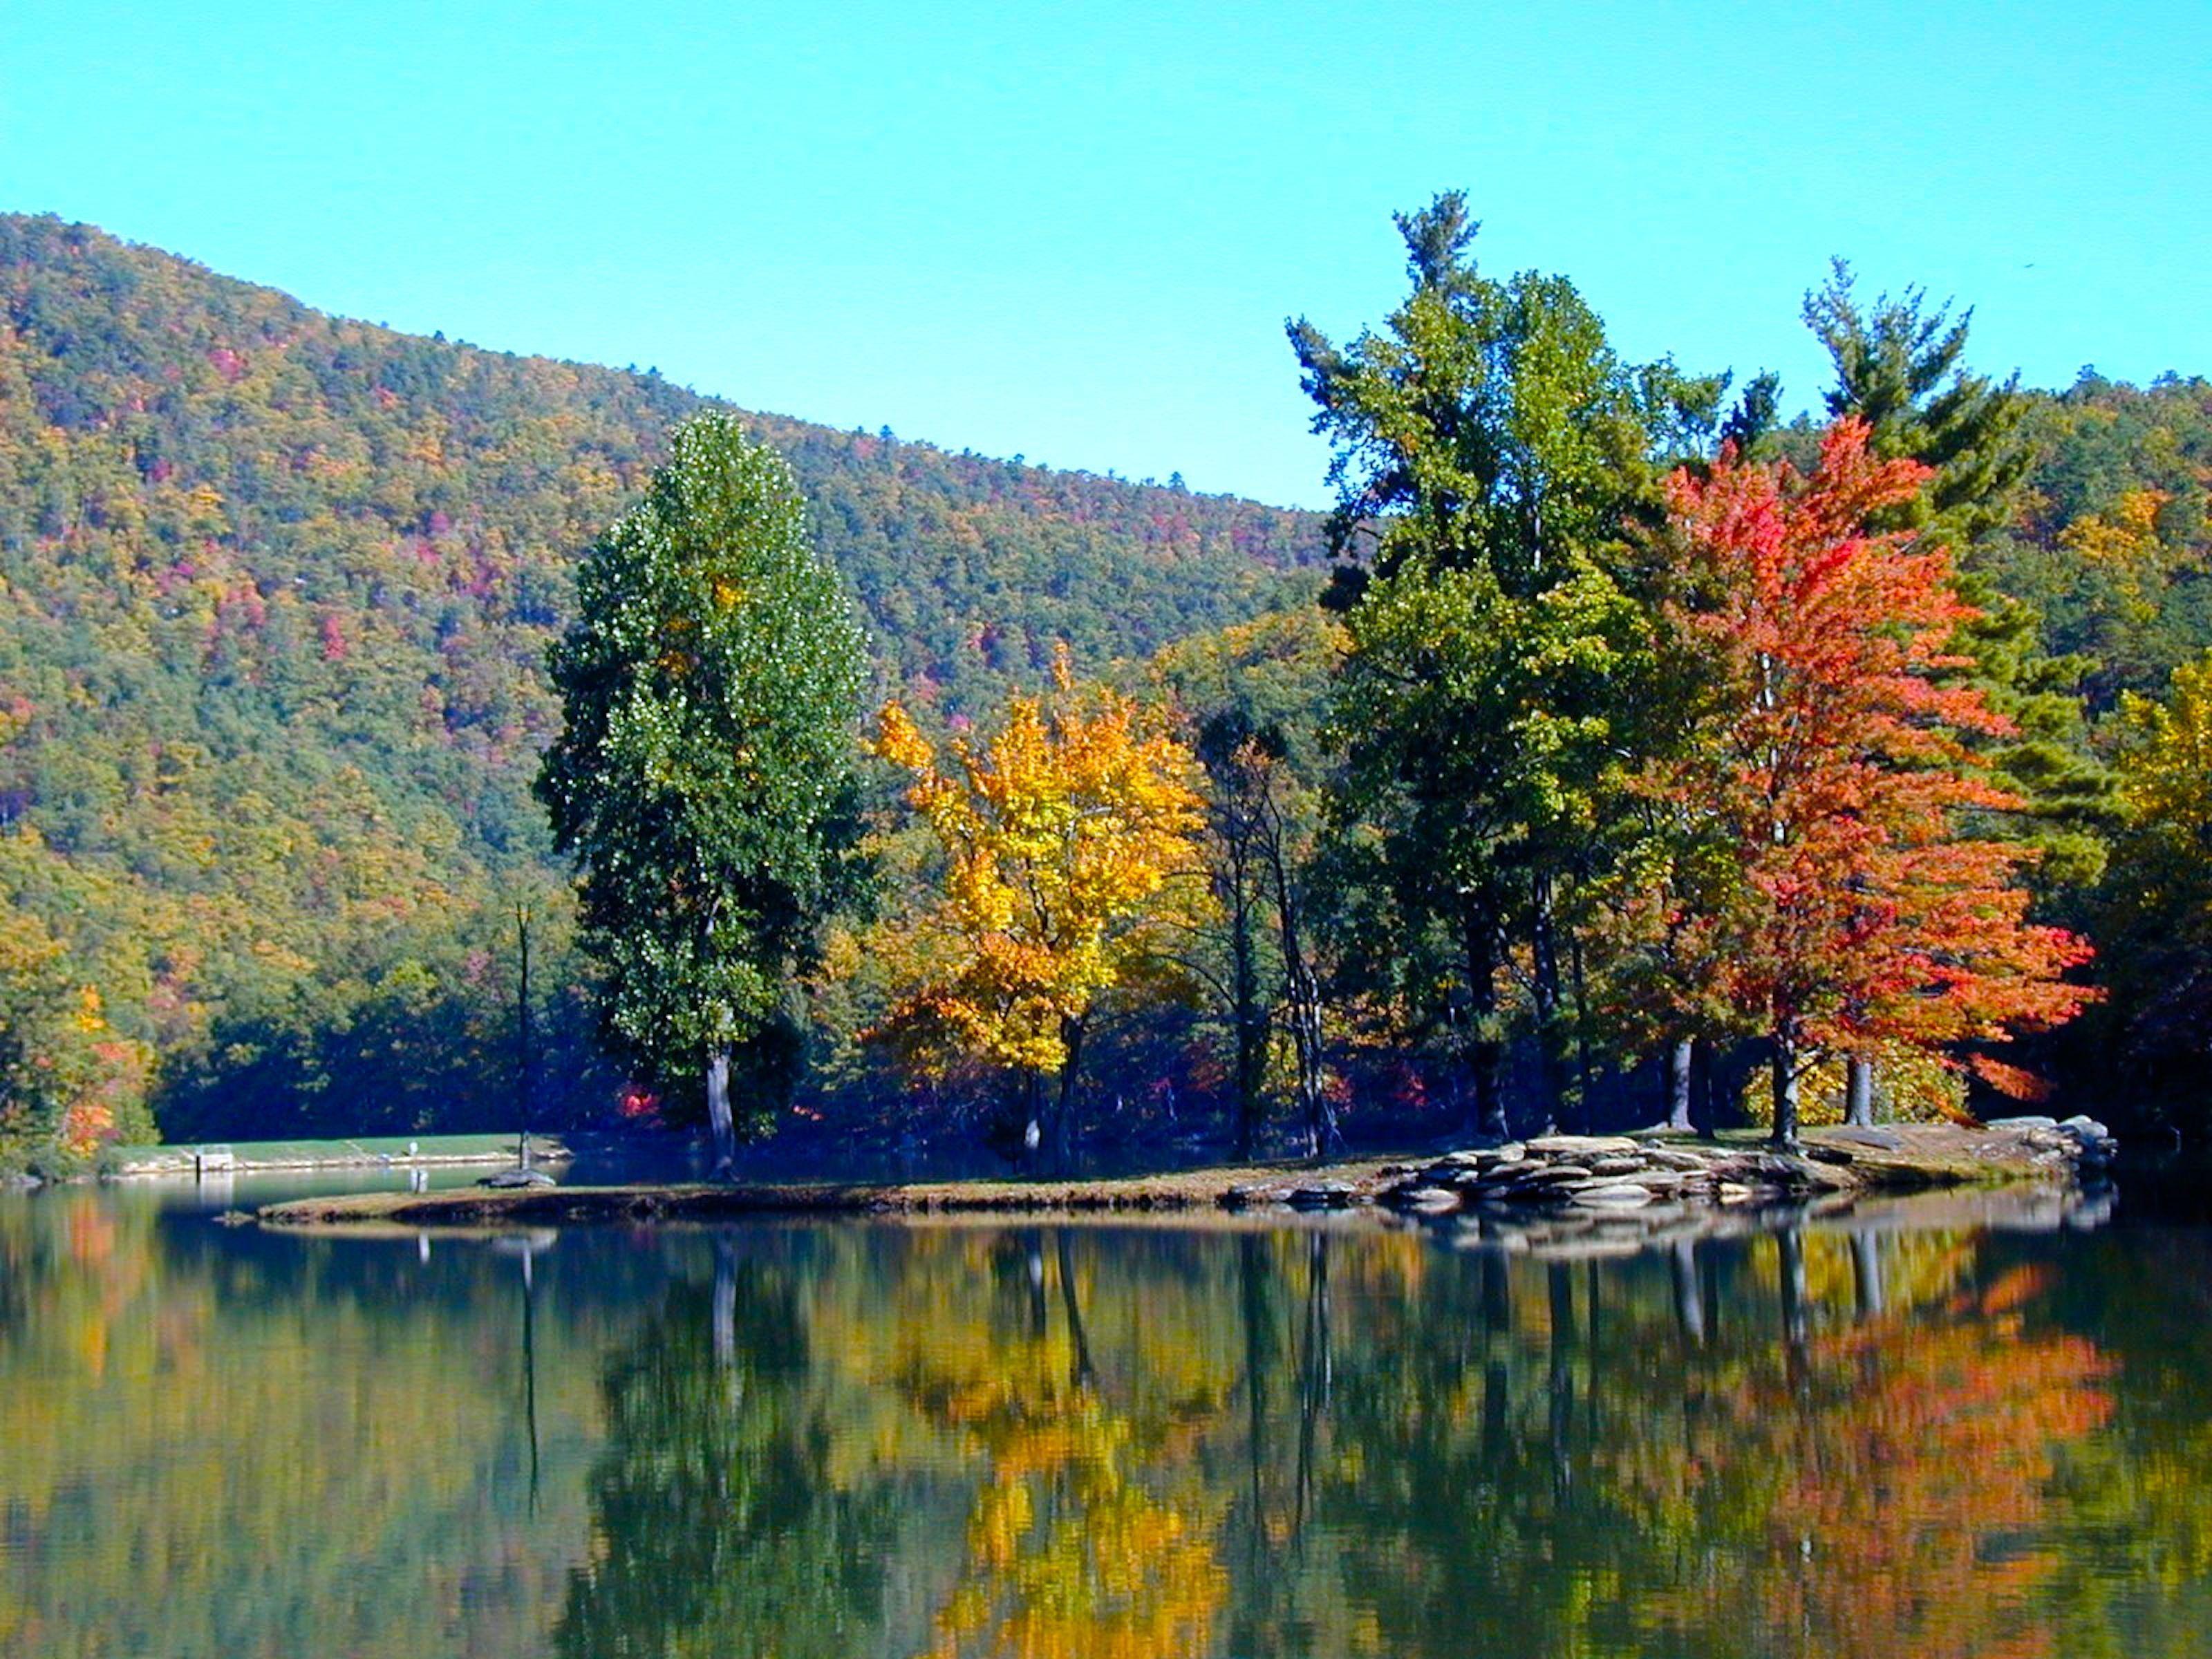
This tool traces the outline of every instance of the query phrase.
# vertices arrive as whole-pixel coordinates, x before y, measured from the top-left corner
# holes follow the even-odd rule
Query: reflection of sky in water
[[[0,1654],[843,1654],[1945,1655],[2196,1654],[2212,1617],[2212,1239],[2199,1231],[1930,1202],[1790,1230],[1672,1240],[1632,1255],[1407,1232],[824,1224],[334,1240],[216,1226],[210,1211],[307,1190],[300,1181],[240,1176],[228,1195],[173,1188],[74,1188],[0,1200]]]

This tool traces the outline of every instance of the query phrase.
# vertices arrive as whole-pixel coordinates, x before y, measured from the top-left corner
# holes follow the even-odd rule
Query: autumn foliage
[[[960,1053],[1039,1077],[1072,1074],[1089,1016],[1102,995],[1159,971],[1171,955],[1176,916],[1200,901],[1195,842],[1203,818],[1191,751],[1164,730],[1149,729],[1133,701],[1104,688],[1079,693],[1063,653],[1050,697],[1012,697],[1001,730],[979,748],[956,738],[949,767],[902,705],[885,707],[873,751],[913,775],[907,800],[930,830],[945,860],[941,895],[891,941],[909,985],[876,1034],[925,1071]]]
[[[1674,755],[1644,768],[1636,787],[1680,828],[1657,878],[1631,909],[1687,980],[1672,991],[1686,1015],[1722,1018],[1775,1044],[1778,1133],[1788,1133],[1797,1068],[1810,1053],[2002,1042],[2015,1029],[2068,1019],[2089,994],[2059,977],[2091,954],[2076,936],[2025,920],[2030,896],[2017,879],[2030,850],[1976,828],[2020,804],[1988,779],[1975,744],[2010,732],[1980,689],[1953,673],[1967,664],[1950,649],[1954,634],[1976,614],[1959,599],[1944,547],[1865,528],[1882,509],[1911,499],[1928,473],[1917,462],[1875,459],[1863,423],[1846,419],[1826,433],[1814,471],[1744,462],[1729,451],[1706,477],[1684,469],[1670,480],[1668,496],[1683,563],[1683,597],[1667,611],[1667,627],[1707,678],[1692,728]]]

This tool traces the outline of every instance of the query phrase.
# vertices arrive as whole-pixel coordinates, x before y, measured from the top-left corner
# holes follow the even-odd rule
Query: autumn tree
[[[584,945],[605,969],[605,1022],[618,1045],[664,1092],[702,1089],[717,1157],[726,1163],[736,1137],[729,1086],[733,1052],[770,1042],[784,985],[852,869],[848,854],[858,824],[851,766],[863,668],[861,638],[836,574],[808,544],[803,502],[786,462],[745,438],[738,420],[717,413],[679,427],[645,495],[588,553],[577,575],[579,618],[549,655],[567,725],[546,755],[537,788],[551,815],[558,848],[578,859]]]
[[[1637,789],[1668,805],[1675,837],[1657,854],[1632,920],[1693,975],[1675,995],[1700,999],[1771,1046],[1776,1139],[1795,1139],[1801,1071],[1820,1050],[1858,1053],[1891,1044],[1937,1052],[2071,1018],[2089,994],[2058,977],[2089,954],[2078,938],[2024,920],[2029,895],[2017,879],[2031,850],[1964,831],[1963,819],[2008,808],[2013,799],[1993,782],[1972,740],[2007,731],[1980,689],[1942,678],[1958,662],[1951,641],[1971,615],[1952,587],[1949,556],[1940,544],[1866,526],[1922,488],[1925,467],[1869,453],[1865,423],[1845,419],[1828,430],[1811,474],[1725,456],[1706,476],[1678,471],[1668,492],[1690,570],[1689,599],[1669,605],[1667,626],[1711,665],[1711,696],[1686,745],[1642,770]]]
[[[925,1070],[958,1053],[1023,1073],[1029,1081],[1025,1144],[1034,1151],[1049,1131],[1055,1158],[1065,1165],[1073,1146],[1076,1079],[1085,1035],[1101,1001],[1167,975],[1181,939],[1177,925],[1201,899],[1196,839],[1202,815],[1191,750],[1166,731],[1147,725],[1133,700],[1104,687],[1079,690],[1062,651],[1049,696],[1012,696],[999,732],[981,745],[954,738],[949,766],[900,703],[884,708],[873,750],[914,778],[906,799],[931,831],[944,860],[942,895],[900,931],[908,984],[877,1034]],[[1058,1081],[1058,1103],[1045,1123],[1044,1085]]]
[[[1829,416],[1865,422],[1869,452],[1881,459],[1912,459],[1928,469],[1917,490],[1879,513],[1873,529],[1911,528],[1954,549],[1953,580],[1968,609],[1951,642],[1960,662],[1943,677],[1976,684],[2008,724],[2004,733],[1972,738],[1987,754],[1993,778],[2014,800],[2002,816],[2002,832],[2031,843],[2037,854],[2031,878],[2041,895],[2093,886],[2101,871],[2112,805],[2110,777],[2090,749],[2080,688],[2092,665],[2084,658],[2051,655],[2041,645],[2042,618],[1992,579],[1981,556],[2018,514],[2036,449],[2029,428],[2030,401],[2014,376],[2002,383],[1968,367],[1966,356],[1973,312],[1935,303],[1917,286],[1863,301],[1849,264],[1837,259],[1825,284],[1804,296],[1803,319],[1829,354],[1835,379],[1823,398]],[[1869,1120],[1873,1077],[1867,1056],[1850,1058],[1846,1113],[1854,1121]]]

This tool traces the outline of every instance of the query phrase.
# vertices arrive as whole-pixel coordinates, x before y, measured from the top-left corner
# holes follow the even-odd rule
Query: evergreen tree
[[[718,1158],[727,1160],[735,1139],[728,1085],[733,1051],[773,1052],[782,988],[848,876],[858,811],[851,766],[863,674],[861,638],[835,574],[809,548],[802,501],[786,462],[746,439],[734,417],[709,413],[680,427],[645,496],[591,550],[578,573],[578,618],[548,659],[567,718],[538,781],[560,848],[579,860],[584,947],[602,964],[605,1024],[617,1044],[664,1093],[689,1098],[702,1082]]]
[[[1333,543],[1340,553],[1371,544],[1365,563],[1340,570],[1330,599],[1346,612],[1352,642],[1339,690],[1336,728],[1347,752],[1344,812],[1380,826],[1400,904],[1410,919],[1440,922],[1455,936],[1468,1001],[1462,1027],[1482,1127],[1502,1128],[1500,979],[1524,946],[1547,1117],[1557,1112],[1563,992],[1562,893],[1589,869],[1632,711],[1646,626],[1623,576],[1622,530],[1656,501],[1655,449],[1711,429],[1725,380],[1686,379],[1664,364],[1639,372],[1612,352],[1599,319],[1565,278],[1526,272],[1502,283],[1477,270],[1463,197],[1449,192],[1423,212],[1399,217],[1413,291],[1385,325],[1340,349],[1304,319],[1289,325],[1320,432],[1334,443]]]
[[[1954,317],[1948,302],[1929,310],[1924,290],[1912,287],[1899,295],[1882,294],[1869,308],[1859,302],[1850,264],[1838,258],[1826,284],[1805,295],[1803,319],[1830,354],[1838,379],[1824,398],[1831,417],[1856,417],[1869,424],[1872,453],[1881,459],[1911,459],[1934,470],[1920,493],[1894,514],[1890,527],[1914,527],[1942,534],[1958,549],[2009,521],[2017,489],[2034,458],[2023,430],[2028,403],[2014,378],[2000,384],[1967,369],[1963,360],[1972,315],[1971,308]]]
[[[2035,850],[2038,890],[2044,896],[2093,887],[2101,872],[2113,804],[2110,775],[2090,750],[2081,688],[2091,666],[2085,659],[2047,655],[2041,647],[2042,621],[2032,607],[2001,592],[1976,562],[1976,551],[2013,521],[2035,452],[2025,423],[2030,404],[2014,377],[2000,384],[1965,365],[1972,310],[1953,316],[1948,302],[1931,309],[1918,287],[1861,306],[1850,264],[1837,258],[1825,286],[1805,295],[1804,319],[1829,353],[1837,379],[1824,398],[1831,416],[1865,422],[1874,456],[1912,460],[1929,470],[1920,490],[1882,515],[1878,528],[1909,528],[1953,550],[1954,586],[1974,615],[1958,629],[1954,648],[1968,664],[1956,677],[1977,688],[2008,726],[2003,737],[1982,740],[1993,775],[2016,802],[2006,827]],[[1872,1083],[1866,1061],[1853,1060],[1847,1091],[1850,1121],[1871,1121]]]

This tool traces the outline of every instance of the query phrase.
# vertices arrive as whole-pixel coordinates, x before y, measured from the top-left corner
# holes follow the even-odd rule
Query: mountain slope
[[[704,401],[656,376],[489,352],[324,316],[285,296],[57,219],[0,216],[0,896],[34,913],[66,948],[68,975],[98,991],[109,1046],[151,1045],[159,1073],[110,1092],[159,1099],[177,1133],[235,1133],[272,1112],[288,1130],[509,1117],[511,903],[528,900],[556,952],[564,902],[526,785],[558,714],[541,672],[544,645],[565,619],[571,562],[642,483],[670,427]],[[1060,638],[1092,665],[1259,612],[1321,556],[1316,520],[1248,502],[1007,463],[763,416],[752,428],[789,456],[811,500],[816,534],[863,607],[888,688],[949,715],[984,707],[1041,668]],[[548,1008],[549,1077],[588,1078],[580,1011]]]

